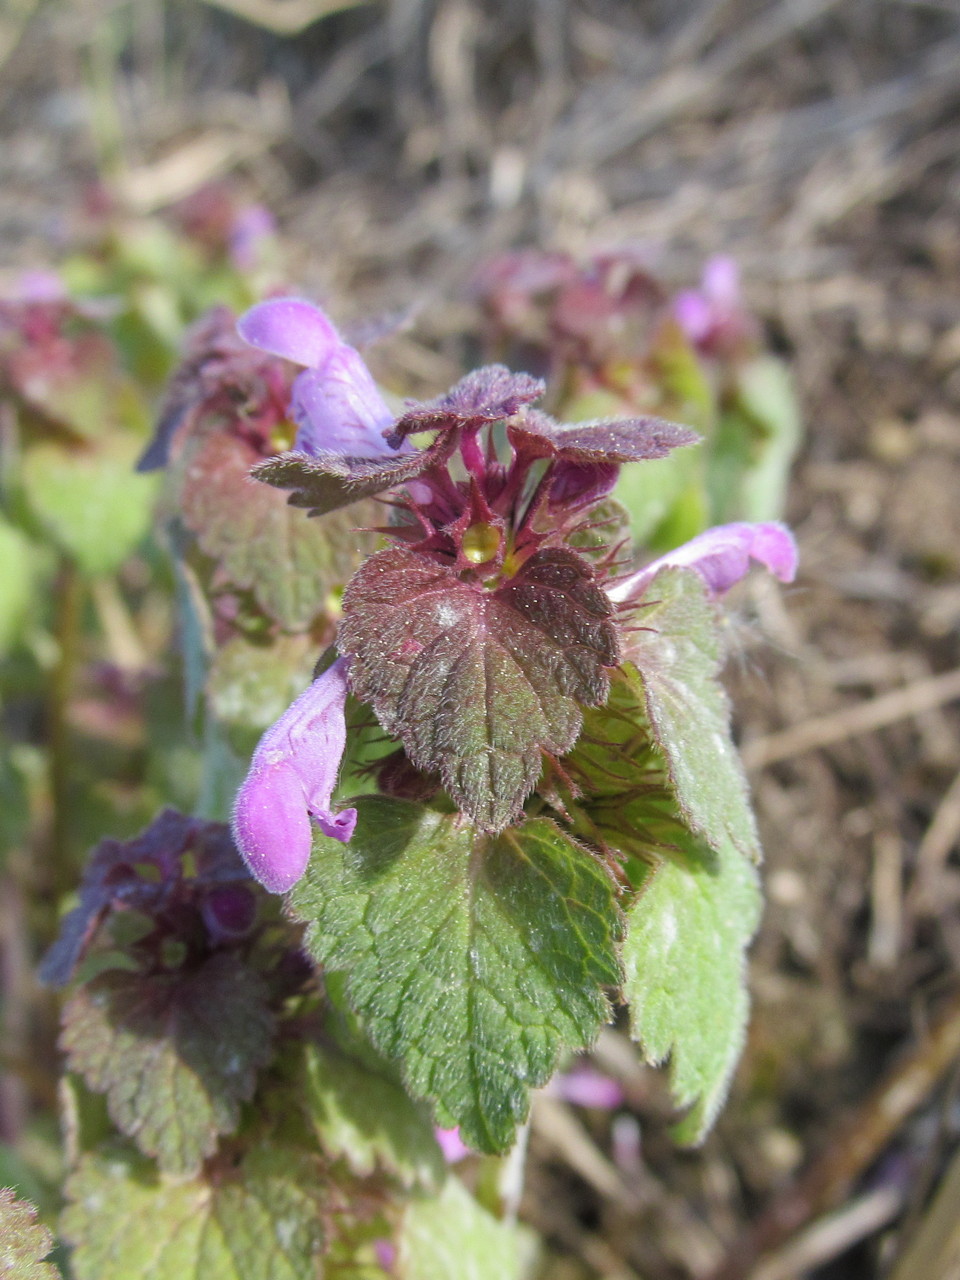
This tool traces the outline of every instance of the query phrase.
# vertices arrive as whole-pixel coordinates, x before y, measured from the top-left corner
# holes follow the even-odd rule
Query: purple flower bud
[[[397,1257],[397,1250],[393,1242],[385,1238],[378,1238],[373,1243],[374,1253],[378,1264],[385,1272],[392,1273]]]
[[[327,453],[370,458],[395,455],[384,439],[384,431],[395,422],[360,354],[344,342],[323,310],[301,299],[281,298],[259,303],[239,318],[238,333],[251,345],[306,367],[293,384],[291,411],[298,428],[295,448],[312,456]]]
[[[273,893],[285,892],[303,875],[312,845],[311,815],[326,835],[347,843],[353,834],[357,816],[355,808],[333,813],[330,803],[346,741],[344,709],[348,690],[346,678],[349,660],[341,657],[328,668],[291,706],[262,737],[254,753],[248,774],[237,795],[232,820],[233,837],[252,875]]]
[[[257,912],[257,901],[252,888],[241,883],[214,887],[205,896],[201,905],[201,913],[211,940],[215,943],[236,941],[247,936],[255,923]]]
[[[274,236],[277,229],[274,217],[267,208],[259,204],[252,204],[243,207],[236,213],[228,234],[228,252],[231,262],[236,269],[243,271],[252,271],[259,263],[262,249]]]
[[[588,1065],[578,1065],[569,1071],[558,1073],[546,1087],[545,1092],[579,1106],[607,1110],[614,1110],[623,1105],[624,1099],[623,1089],[617,1081]]]
[[[655,560],[637,572],[608,589],[609,598],[616,603],[627,601],[639,595],[660,569],[667,567],[685,567],[693,569],[701,576],[712,596],[721,595],[746,575],[752,560],[762,564],[784,583],[793,581],[797,566],[797,548],[793,536],[784,525],[777,523],[748,523],[738,522],[712,528],[678,548]]]
[[[754,325],[743,305],[738,264],[730,257],[719,255],[708,260],[704,268],[699,289],[682,291],[674,298],[673,315],[693,345],[704,354],[717,355],[731,352],[745,339],[751,335]]]
[[[444,1160],[449,1164],[454,1164],[472,1154],[471,1150],[462,1140],[458,1127],[446,1129],[435,1126],[434,1133],[441,1150]]]

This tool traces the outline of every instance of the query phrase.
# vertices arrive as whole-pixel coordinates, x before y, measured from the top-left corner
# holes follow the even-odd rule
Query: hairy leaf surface
[[[255,479],[280,489],[290,490],[289,505],[308,509],[311,516],[322,515],[404,484],[433,465],[442,463],[450,456],[456,441],[439,437],[429,448],[374,459],[346,457],[334,454],[310,455],[297,450],[285,452],[257,463],[250,472]]]
[[[265,612],[288,631],[306,629],[324,608],[332,588],[342,585],[372,545],[372,537],[358,528],[371,513],[360,511],[331,515],[320,521],[309,521],[269,487],[252,483],[248,471],[259,456],[252,447],[226,432],[209,432],[188,443],[184,457],[180,499],[182,519],[195,534],[203,552],[220,563],[229,582],[240,589],[250,589]]]
[[[450,567],[398,546],[376,554],[357,572],[346,591],[338,648],[352,658],[350,677],[356,697],[371,704],[383,728],[400,739],[415,766],[439,773],[454,802],[484,830],[499,831],[517,818],[522,802],[540,777],[543,750],[558,755],[572,748],[581,725],[581,706],[602,703],[609,689],[606,670],[618,662],[618,639],[607,598],[595,583],[589,563],[567,549],[542,550],[533,555],[516,575],[494,591],[462,578]]]
[[[580,461],[623,463],[664,458],[675,448],[696,443],[700,437],[688,428],[654,417],[611,418],[585,422],[559,423],[540,411],[532,410],[511,424],[509,429],[511,440],[525,451],[547,457],[559,456]]]
[[[759,841],[741,761],[730,734],[730,710],[727,696],[717,678],[721,655],[715,616],[699,575],[690,569],[662,569],[647,586],[631,617],[644,630],[634,631],[625,645],[627,658],[636,665],[643,683],[648,717],[664,757],[682,814],[691,827],[718,851],[729,841],[747,857],[760,859]]]
[[[549,1079],[561,1048],[589,1046],[608,1013],[602,987],[621,980],[615,946],[620,922],[612,882],[598,862],[547,819],[534,819],[497,837],[480,837],[460,820],[405,801],[369,796],[357,799],[358,825],[348,846],[317,834],[310,867],[290,898],[294,912],[308,924],[307,947],[329,972],[344,974],[348,997],[378,1049],[401,1062],[407,1086],[415,1096],[433,1099],[440,1124],[459,1124],[465,1142],[481,1150],[504,1150],[529,1107],[528,1091]]]
[[[405,1185],[438,1186],[444,1178],[444,1162],[425,1107],[412,1101],[397,1079],[385,1071],[381,1073],[334,1046],[306,1046],[302,1083],[302,1101],[323,1149],[332,1159],[343,1158],[356,1176],[368,1176],[379,1168]]]
[[[241,1102],[253,1096],[257,1072],[272,1056],[273,1021],[263,980],[229,952],[219,952],[196,969],[153,975],[115,971],[104,973],[76,993],[66,1005],[61,1043],[71,1068],[81,1073],[92,1090],[106,1093],[112,1121],[168,1173],[191,1173],[215,1150],[218,1136],[235,1131]]]
[[[399,1268],[404,1280],[502,1280],[520,1280],[529,1275],[536,1247],[532,1233],[521,1227],[500,1222],[479,1205],[457,1178],[448,1177],[439,1196],[415,1201],[406,1210],[399,1237]]]
[[[749,1001],[745,978],[745,952],[758,924],[761,900],[756,870],[726,838],[715,851],[676,822],[661,830],[660,837],[674,846],[667,857],[659,846],[659,860],[628,913],[623,955],[626,977],[623,991],[630,1005],[632,1031],[649,1063],[660,1063],[670,1056],[671,1090],[678,1106],[691,1108],[676,1130],[678,1138],[697,1143],[710,1128],[724,1100],[743,1046]]]
[[[33,1205],[17,1199],[11,1189],[0,1189],[0,1280],[58,1280],[59,1272],[54,1265],[43,1261],[54,1245],[53,1236],[46,1227],[36,1221],[37,1211]]]
[[[85,1156],[65,1187],[70,1203],[61,1220],[61,1233],[75,1248],[70,1261],[77,1280],[264,1280],[317,1280],[323,1243],[322,1216],[328,1189],[321,1160],[294,1147],[262,1146],[246,1153],[241,1162],[218,1169],[216,1179],[163,1180],[147,1161],[125,1150]]]
[[[757,873],[728,837],[721,833],[714,849],[684,826],[660,750],[655,744],[647,715],[643,683],[630,663],[614,675],[607,705],[587,713],[583,736],[564,765],[582,793],[571,809],[576,832],[622,853],[637,896],[628,909],[623,955],[626,974],[623,992],[630,1005],[632,1031],[649,1062],[657,1064],[670,1057],[672,1090],[677,1106],[692,1108],[679,1127],[680,1138],[696,1142],[708,1130],[722,1103],[743,1042],[748,1006],[745,978],[745,950],[757,926],[760,903]]]

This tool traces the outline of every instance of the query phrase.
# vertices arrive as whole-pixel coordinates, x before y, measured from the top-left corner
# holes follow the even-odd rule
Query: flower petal
[[[449,1128],[434,1127],[434,1134],[439,1145],[445,1162],[449,1164],[456,1163],[473,1153],[464,1143],[460,1135],[459,1127]]]
[[[661,569],[667,567],[689,567],[699,573],[713,597],[722,594],[745,576],[752,560],[761,563],[782,581],[791,582],[795,576],[797,564],[797,548],[793,536],[784,525],[777,523],[752,523],[738,522],[712,528],[680,547],[666,554],[608,590],[609,598],[616,603],[626,601],[638,595]]]
[[[252,307],[237,321],[237,329],[244,341],[269,353],[308,367],[318,367],[335,347],[341,345],[342,341],[334,325],[320,308],[304,300],[295,298],[269,299]]]
[[[341,658],[332,664],[263,735],[253,755],[248,775],[237,794],[232,825],[235,842],[252,874],[272,892],[284,892],[301,877],[309,859],[312,844],[310,816],[315,818],[325,834],[344,842],[350,841],[356,821],[355,809],[333,813],[330,804],[346,741],[344,710],[348,690],[346,679],[348,659]]]
[[[314,456],[323,453],[334,453],[352,457],[374,457],[393,456],[396,452],[387,445],[382,432],[395,421],[360,354],[354,348],[341,344],[330,350],[317,369],[308,369],[297,378],[293,387],[291,410],[298,427],[296,448]]]
[[[731,257],[724,255],[717,255],[707,260],[703,271],[701,284],[704,295],[719,308],[732,311],[741,305],[740,273],[737,262]]]
[[[258,764],[256,758],[237,795],[231,823],[234,839],[252,875],[271,892],[283,893],[301,877],[308,863],[312,844],[310,819],[304,802],[303,789],[299,777],[288,761]]]

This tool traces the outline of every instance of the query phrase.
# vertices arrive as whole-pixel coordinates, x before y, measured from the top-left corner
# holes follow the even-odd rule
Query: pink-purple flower
[[[393,457],[398,451],[387,444],[383,433],[394,424],[394,415],[388,408],[359,352],[344,342],[332,322],[318,306],[298,298],[275,298],[256,305],[241,317],[237,326],[241,337],[251,345],[305,367],[293,384],[291,411],[298,428],[295,448],[309,455],[336,454],[359,458]]]
[[[702,353],[708,355],[723,355],[735,350],[754,334],[755,323],[743,305],[738,264],[731,258],[719,255],[709,259],[704,268],[699,289],[682,291],[675,297],[673,308],[675,318],[692,344]]]
[[[302,875],[309,860],[312,843],[312,818],[326,835],[347,843],[353,834],[357,815],[353,808],[334,812],[330,804],[346,742],[345,707],[348,690],[346,677],[349,661],[341,657],[319,676],[263,736],[254,753],[247,776],[236,797],[232,822],[233,837],[252,875],[273,893],[286,892]]]
[[[793,536],[785,526],[776,522],[758,523],[735,522],[709,529],[678,548],[664,555],[608,588],[607,594],[614,603],[622,603],[636,598],[661,569],[669,567],[691,568],[698,573],[713,597],[723,594],[746,575],[752,562],[760,563],[783,582],[793,582],[797,566],[797,548]]]

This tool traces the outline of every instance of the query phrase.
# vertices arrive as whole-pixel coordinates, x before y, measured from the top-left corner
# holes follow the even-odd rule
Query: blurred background
[[[960,1275],[960,237],[960,10],[955,0],[399,0],[338,4],[333,0],[6,0],[0,12],[0,283],[20,289],[25,269],[58,268],[73,290],[133,297],[136,323],[164,341],[137,343],[143,386],[159,388],[185,323],[213,301],[246,302],[202,247],[240,208],[261,207],[276,219],[265,272],[324,302],[344,325],[402,314],[406,326],[370,356],[381,379],[409,395],[443,390],[478,352],[477,269],[493,255],[527,246],[584,259],[608,249],[628,250],[672,290],[696,285],[710,256],[731,255],[768,345],[792,367],[804,441],[790,478],[786,517],[800,539],[802,576],[788,591],[752,583],[731,619],[729,682],[765,841],[768,908],[749,963],[755,1011],[729,1106],[702,1150],[679,1152],[668,1140],[666,1089],[613,1029],[600,1040],[594,1064],[621,1088],[615,1109],[549,1098],[535,1112],[523,1216],[546,1238],[548,1279],[950,1280]],[[186,785],[175,744],[151,778],[124,776],[110,752],[142,749],[144,701],[162,699],[171,619],[147,588],[160,571],[146,554],[125,567],[121,593],[96,585],[90,601],[110,659],[63,658],[74,580],[55,567],[24,576],[17,541],[6,540],[0,604],[27,620],[3,667],[5,893],[0,901],[5,1065],[1,1177],[42,1203],[57,1175],[51,1061],[25,1072],[25,1056],[53,1049],[53,1014],[32,985],[36,950],[52,930],[42,905],[76,880],[81,851],[103,833],[128,834]],[[84,784],[77,758],[101,779],[75,825],[62,798]],[[56,884],[35,856],[51,840],[77,846]],[[73,744],[50,775],[38,753],[47,741]]]

